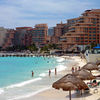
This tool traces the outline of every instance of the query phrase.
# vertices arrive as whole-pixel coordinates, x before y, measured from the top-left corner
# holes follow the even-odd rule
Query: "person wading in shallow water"
[[[55,68],[55,75],[57,75],[57,68]]]
[[[34,72],[32,70],[32,78],[34,76]]]
[[[51,75],[51,70],[49,68],[49,78]]]

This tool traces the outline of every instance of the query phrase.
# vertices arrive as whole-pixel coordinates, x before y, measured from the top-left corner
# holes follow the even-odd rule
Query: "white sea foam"
[[[16,97],[16,96],[12,98],[7,99],[10,100],[20,100],[21,99],[30,97],[35,95],[50,88],[49,86],[48,88],[46,88],[39,90],[38,91],[27,94],[26,94],[19,96]],[[57,61],[59,64],[60,65],[56,66],[58,72],[66,69],[66,66],[64,66],[63,62],[65,59],[64,58],[56,57]],[[19,84],[12,85],[6,88],[9,88],[20,87],[31,83],[38,80],[41,80],[43,78],[37,78],[37,79],[26,81]],[[42,77],[46,77],[45,76],[49,74],[47,74],[48,72],[47,70],[46,73],[42,73],[38,76]],[[56,69],[52,69],[51,72],[54,72],[55,70]]]
[[[45,77],[46,75],[46,73],[43,73],[38,76],[42,77]]]
[[[58,72],[61,71],[65,70],[66,68],[67,67],[63,65],[59,65],[56,67]]]
[[[10,86],[6,87],[8,90],[8,88],[21,87],[31,83],[39,80],[42,80],[42,78],[37,78],[30,80],[22,82],[22,83],[15,84]]]
[[[57,62],[62,62],[66,59],[58,57],[57,60]]]
[[[0,93],[1,95],[4,91],[4,90],[0,88]]]
[[[24,95],[17,97],[9,99],[7,100],[17,100],[30,97],[35,95],[43,91],[50,89],[52,87],[47,87],[45,88],[44,88],[35,92],[30,93],[26,95]]]

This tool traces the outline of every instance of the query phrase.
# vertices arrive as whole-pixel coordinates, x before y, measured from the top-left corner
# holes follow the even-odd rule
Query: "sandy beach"
[[[61,90],[57,90],[53,88],[52,89],[52,84],[51,84],[49,89],[48,89],[41,91],[38,93],[32,96],[26,98],[20,99],[18,100],[69,100],[69,93],[70,92]],[[100,94],[99,90],[100,92],[100,87],[95,87],[99,89],[98,90],[95,94],[94,92],[95,88],[90,88],[90,93],[86,94],[83,94],[82,96],[78,94],[74,91],[72,91],[72,100],[100,100]],[[77,56],[72,56],[74,57],[63,57],[67,59],[72,59],[72,60],[77,62],[75,63],[73,63],[68,66],[64,71],[59,72],[58,76],[57,80],[58,79],[61,78],[59,76],[63,76],[67,74],[67,73],[71,73],[71,69],[74,65],[74,68],[76,66],[80,66],[81,67],[86,64],[86,60],[85,59],[81,59],[81,58]],[[97,71],[93,71],[93,74],[97,74],[100,72]]]

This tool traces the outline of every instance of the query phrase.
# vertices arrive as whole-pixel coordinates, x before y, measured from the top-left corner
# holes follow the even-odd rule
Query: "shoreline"
[[[0,100],[4,100],[5,99],[4,95],[6,95],[7,95],[7,98],[9,98],[5,100],[9,100],[8,99],[10,100],[14,100],[15,97],[15,100],[16,100],[16,96],[18,98],[22,97],[21,98],[25,96],[27,97],[28,96],[32,95],[32,96],[42,91],[43,91],[49,87],[50,85],[47,84],[52,81],[52,82],[56,79],[58,79],[58,75],[56,78],[54,72],[55,66],[54,64],[53,70],[51,67],[51,73],[52,71],[51,76],[50,78],[48,74],[48,69],[47,72],[44,72],[45,75],[46,73],[45,77],[44,75],[41,76],[42,79],[40,80],[34,81],[35,78],[34,78],[31,80],[25,81],[15,84],[10,85],[6,87],[0,88],[3,90],[0,90],[1,93],[0,94],[1,98],[0,96]],[[59,66],[57,64],[56,68],[58,66],[58,74],[59,72],[60,74],[59,69],[60,71],[66,69],[62,67],[64,67],[63,63],[65,62],[65,59],[61,57],[56,57],[58,56],[54,57],[55,58],[57,63],[60,65],[61,65],[63,66]],[[17,91],[20,91],[19,90],[24,92],[21,93],[22,92],[17,93]],[[36,88],[34,89],[30,89],[31,87]],[[40,76],[42,74],[44,74],[42,73],[40,74],[38,75]],[[36,85],[38,85],[38,87],[36,87],[34,86]],[[13,95],[13,93],[16,89],[16,91]],[[45,82],[47,81],[47,82],[45,85],[44,82]],[[41,84],[43,84],[42,88],[41,85]],[[32,83],[34,85],[33,87],[32,85]],[[6,94],[10,94],[11,95],[8,95]],[[50,56],[46,57],[49,58],[49,57]],[[27,89],[29,90],[27,91],[26,89]],[[25,93],[24,90],[26,90]],[[43,82],[40,81],[42,80]],[[40,86],[40,90],[39,88]]]
[[[34,97],[36,98],[38,94],[45,93],[43,92],[48,91],[52,89],[52,83],[59,79],[68,73],[72,71],[71,70],[72,66],[77,66],[78,68],[79,64],[80,66],[82,65],[82,61],[83,63],[84,65],[84,61],[83,61],[82,60],[81,65],[78,63],[81,61],[81,60],[79,56],[60,56],[62,57],[55,56],[54,59],[55,57],[58,64],[56,67],[57,69],[57,74],[56,76],[54,72],[55,72],[54,68],[55,70],[55,65],[52,70],[52,67],[51,70],[51,77],[49,77],[48,72],[49,71],[39,74],[39,76],[41,79],[42,80],[33,81],[34,79],[23,82],[21,83],[11,85],[6,88],[4,88],[4,93],[1,93],[0,98],[1,100],[5,100],[4,99],[3,95],[5,94],[6,91],[9,94],[6,100],[27,100],[29,98],[32,100],[31,98],[35,98]],[[17,93],[18,91],[23,91],[18,93]],[[30,83],[29,81],[30,81],[32,82]],[[14,94],[12,93],[15,92]],[[16,93],[15,91],[16,89]],[[41,100],[40,98],[39,100]]]
[[[18,100],[69,100],[69,95],[68,91],[64,91],[60,89],[61,90],[57,90],[51,87],[50,89],[42,91],[39,93],[33,96],[27,98],[21,99]],[[88,94],[84,94],[82,95],[78,94],[74,91],[72,91],[72,100],[100,100],[100,86],[96,86],[98,87],[90,88],[90,92]],[[86,65],[86,60],[85,59],[81,59],[79,63],[78,59],[75,59],[75,57],[72,57],[72,60],[74,58],[78,63],[78,64],[81,68],[85,63]],[[100,71],[93,71],[93,75],[98,74],[100,73]],[[86,80],[85,82],[90,82],[90,80]],[[94,92],[94,91],[96,88],[98,92]],[[65,71],[65,70],[61,72],[63,73],[67,71]],[[100,82],[100,79],[98,80],[99,79],[95,79]],[[67,68],[70,69],[70,67]]]
[[[69,73],[71,73],[71,67],[73,66],[77,66],[78,68],[78,66],[82,67],[86,62],[85,63],[85,59],[81,59],[83,60],[80,65],[78,62],[78,61],[82,61],[81,60],[79,56],[72,56],[74,57],[67,56],[63,56],[59,58],[63,58],[67,60],[69,58],[71,60],[73,60],[77,63],[72,63],[68,65],[70,66],[66,66],[68,67],[62,71],[59,71],[59,74],[62,76],[55,80],[55,81],[62,77],[63,76]],[[38,96],[46,92],[54,90],[52,91],[56,91],[57,90],[53,89],[51,85],[53,84],[50,85],[51,88],[47,89],[48,88],[44,89],[41,90],[35,94],[31,95],[30,97],[26,97],[26,96],[22,98],[16,99],[13,100],[32,100],[33,97],[34,99],[35,100],[39,100],[37,99],[41,100],[43,99],[39,99]],[[51,99],[53,100],[53,98]],[[43,100],[45,100],[44,98]],[[53,77],[54,77],[54,76],[53,75]],[[46,99],[47,99],[47,98],[46,97]],[[48,98],[48,100],[49,100],[49,99]]]

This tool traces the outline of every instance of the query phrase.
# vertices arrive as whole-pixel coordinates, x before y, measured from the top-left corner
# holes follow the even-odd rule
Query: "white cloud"
[[[80,15],[83,11],[87,9],[91,9],[91,5],[94,6],[93,3],[94,2],[89,2],[89,0],[83,0],[85,1],[81,0],[2,0],[2,4],[0,1],[0,25],[3,26],[8,27],[25,26],[25,25],[34,26],[34,24],[45,22],[46,24],[46,22],[50,25],[48,26],[54,25],[59,21],[66,17],[67,20],[68,16],[75,15],[75,16]]]

